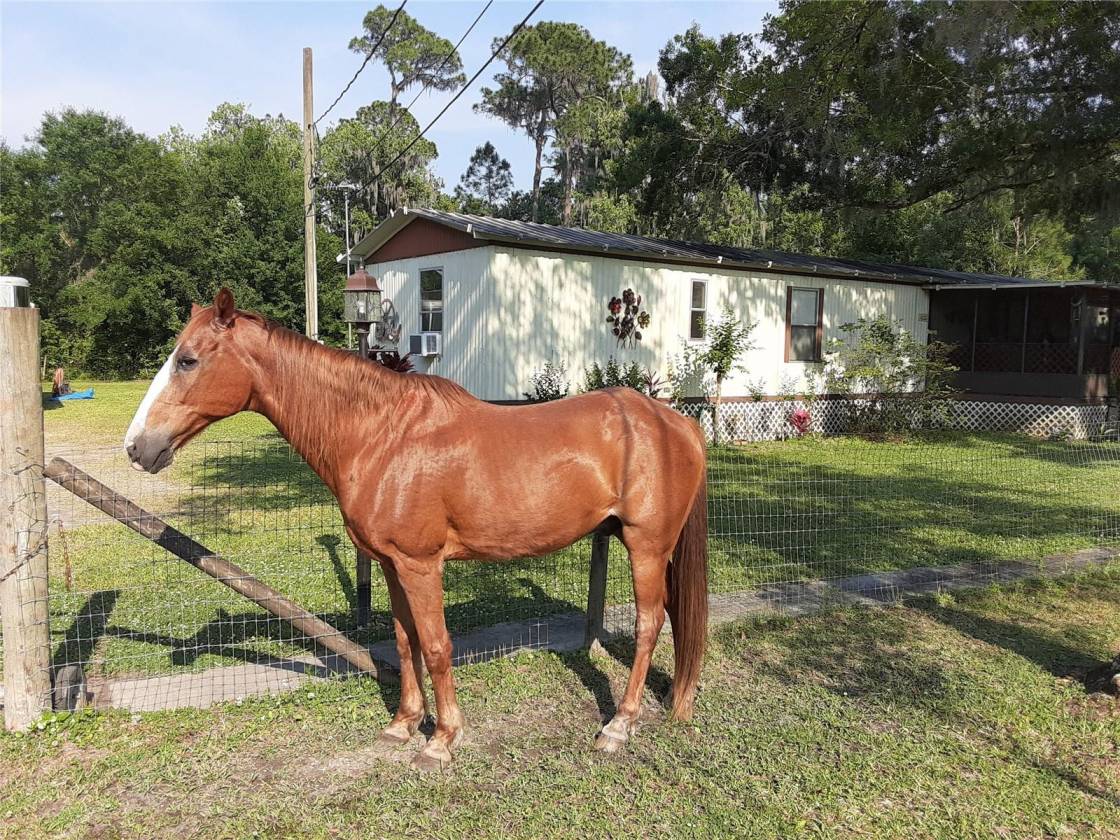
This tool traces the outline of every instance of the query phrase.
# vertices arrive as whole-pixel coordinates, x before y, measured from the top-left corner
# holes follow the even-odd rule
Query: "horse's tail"
[[[705,466],[699,488],[667,569],[667,608],[672,628],[675,659],[675,669],[672,694],[672,718],[688,721],[691,717],[705,650],[708,614],[708,575],[707,474]]]

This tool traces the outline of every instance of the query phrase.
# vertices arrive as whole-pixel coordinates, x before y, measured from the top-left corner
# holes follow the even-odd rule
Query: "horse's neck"
[[[385,419],[392,406],[391,373],[340,351],[330,349],[301,337],[285,336],[265,343],[265,350],[253,353],[258,369],[258,380],[255,384],[253,408],[268,418],[315,472],[335,491],[345,460],[356,448],[358,441],[353,429],[359,421],[363,427],[386,429]]]

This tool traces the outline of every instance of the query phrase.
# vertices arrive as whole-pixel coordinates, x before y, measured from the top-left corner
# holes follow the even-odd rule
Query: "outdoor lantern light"
[[[381,321],[381,290],[375,277],[367,273],[364,267],[360,267],[348,277],[344,293],[344,319],[356,326]]]
[[[357,329],[359,344],[359,353],[363,359],[368,356],[368,337],[370,324],[381,322],[382,316],[381,291],[376,278],[366,272],[365,267],[360,267],[348,277],[344,293],[344,319]]]

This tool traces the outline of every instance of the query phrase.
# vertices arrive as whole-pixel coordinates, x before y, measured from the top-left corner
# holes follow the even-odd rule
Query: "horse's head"
[[[191,317],[179,336],[174,349],[152,382],[126,433],[124,447],[135,469],[156,473],[171,463],[176,451],[212,423],[248,408],[251,400],[253,380],[248,358],[239,346],[238,333],[260,319],[236,310],[233,295],[223,287],[210,307],[193,306]]]

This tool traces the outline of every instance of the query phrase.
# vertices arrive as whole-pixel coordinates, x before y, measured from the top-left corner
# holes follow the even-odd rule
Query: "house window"
[[[441,332],[443,324],[443,268],[433,268],[420,270],[420,328],[422,332]]]
[[[689,322],[689,338],[693,340],[702,340],[705,336],[706,304],[706,291],[707,283],[703,280],[693,280],[691,286],[691,296]]]
[[[785,361],[790,362],[796,361],[811,362],[820,361],[822,357],[823,331],[823,289],[801,288],[789,287],[787,291],[786,324],[786,346]]]

